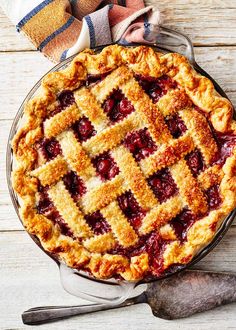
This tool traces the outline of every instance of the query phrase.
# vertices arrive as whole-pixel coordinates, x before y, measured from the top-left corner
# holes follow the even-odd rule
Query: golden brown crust
[[[204,112],[215,130],[227,134],[236,134],[236,124],[232,119],[233,109],[231,103],[216,92],[211,81],[197,73],[182,55],[171,53],[163,55],[147,47],[126,48],[118,45],[105,47],[100,54],[95,54],[90,49],[78,54],[65,70],[48,74],[42,81],[41,93],[25,106],[25,125],[18,130],[12,142],[13,151],[18,164],[12,175],[14,189],[22,199],[20,214],[26,229],[39,238],[45,250],[54,253],[70,267],[87,269],[97,278],[108,278],[118,274],[127,280],[133,281],[143,279],[150,269],[148,253],[144,252],[131,258],[110,252],[118,243],[124,248],[135,246],[139,235],[146,235],[154,230],[159,232],[162,238],[171,242],[166,246],[163,256],[164,269],[174,263],[187,263],[201,249],[211,241],[225,216],[236,206],[236,150],[227,159],[223,167],[218,164],[211,165],[217,154],[218,148],[204,116],[194,110],[195,105]],[[146,127],[158,149],[153,154],[137,163],[127,148],[120,145],[128,132]],[[102,108],[103,101],[118,87],[135,108],[135,112],[112,126]],[[133,77],[138,74],[158,78],[164,74],[172,78],[179,85],[176,90],[170,89],[155,105]],[[178,194],[160,204],[146,180],[150,175],[167,166],[178,188]],[[39,181],[42,186],[49,186],[48,194],[54,205],[75,236],[74,239],[62,234],[60,227],[45,216],[37,213],[36,206]],[[116,198],[130,189],[141,207],[146,212],[138,231],[133,228],[120,209]],[[90,159],[106,151],[110,151],[120,170],[119,174],[109,181],[103,182],[94,179],[96,171]],[[205,216],[194,223],[188,231],[186,242],[180,243],[169,223],[186,205],[197,216],[200,212]],[[35,145],[44,137],[55,138],[60,144],[63,153],[52,160],[40,163]],[[76,202],[72,199],[61,178],[72,169],[86,182],[88,191]],[[82,143],[77,140],[70,127],[83,116],[87,116],[96,130],[96,135]],[[111,228],[111,232],[95,235],[83,216],[99,209]],[[196,148],[201,151],[207,168],[194,178],[184,157]],[[188,129],[186,133],[177,139],[173,139],[163,117],[178,113]],[[53,116],[50,115],[57,105],[57,95],[63,90],[73,90],[76,103]],[[208,206],[204,191],[218,184],[222,203],[220,207],[207,213]],[[88,74],[108,73],[107,77],[90,88],[81,87]]]

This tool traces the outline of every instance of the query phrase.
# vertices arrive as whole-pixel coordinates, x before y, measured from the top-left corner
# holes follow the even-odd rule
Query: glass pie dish
[[[104,280],[98,280],[87,273],[69,268],[64,264],[60,262],[52,255],[46,252],[42,247],[37,237],[31,235],[32,238],[41,249],[45,252],[58,264],[60,271],[62,284],[67,291],[74,295],[94,301],[102,303],[108,303],[117,304],[122,302],[132,295],[136,295],[138,290],[142,290],[142,285],[149,281],[158,280],[155,278],[147,278],[142,281],[134,283],[116,279]],[[195,61],[194,56],[193,48],[190,40],[183,35],[165,28],[161,27],[158,34],[157,41],[155,44],[148,41],[146,43],[156,51],[164,53],[173,52],[177,52],[186,56],[196,71],[210,79],[214,85],[217,92],[223,97],[227,97],[225,93],[211,77],[199,67]],[[26,103],[34,97],[41,85],[41,79],[33,88],[25,99],[18,112],[13,123],[10,134],[7,151],[7,177],[10,193],[14,206],[19,217],[20,200],[13,190],[11,182],[11,173],[15,166],[15,162],[11,148],[11,141],[17,130],[22,124],[24,120],[23,115],[23,110]],[[235,211],[233,211],[225,218],[210,244],[204,248],[187,264],[183,265],[179,265],[166,272],[157,279],[164,278],[189,267],[201,259],[212,249],[213,249],[223,236],[234,219]],[[73,56],[54,67],[50,72],[59,71],[65,68],[70,64],[74,57]],[[105,46],[100,46],[93,51],[100,52]]]

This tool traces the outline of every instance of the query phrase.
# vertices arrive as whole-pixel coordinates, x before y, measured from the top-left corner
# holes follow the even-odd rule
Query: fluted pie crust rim
[[[97,278],[108,278],[119,275],[125,280],[132,281],[143,279],[149,272],[148,254],[144,252],[130,258],[123,255],[106,253],[114,244],[114,239],[118,238],[126,248],[138,239],[137,234],[130,227],[113,199],[126,190],[123,186],[123,174],[134,193],[137,200],[148,212],[140,230],[141,235],[157,229],[162,236],[170,240],[165,249],[163,256],[163,264],[166,269],[173,264],[186,264],[204,247],[210,243],[223,220],[236,206],[236,152],[235,148],[222,167],[214,165],[199,175],[197,185],[191,180],[192,190],[187,194],[187,190],[180,175],[191,176],[182,156],[194,148],[194,144],[201,145],[204,136],[195,133],[205,125],[197,114],[187,107],[180,110],[182,118],[189,123],[188,132],[177,140],[170,139],[161,116],[175,112],[181,102],[181,96],[170,103],[171,92],[154,104],[137,88],[133,74],[158,78],[164,74],[172,78],[195,105],[205,112],[214,129],[223,133],[236,134],[236,123],[233,119],[233,107],[229,100],[220,96],[209,79],[196,72],[185,57],[176,53],[163,54],[155,52],[152,48],[143,46],[131,48],[114,45],[105,48],[97,55],[91,50],[86,50],[77,55],[66,69],[48,74],[43,78],[40,93],[27,103],[24,110],[25,124],[18,130],[12,142],[13,152],[18,164],[12,175],[13,188],[21,199],[20,216],[26,229],[29,233],[37,236],[45,250],[55,255],[70,267],[88,270]],[[122,173],[113,178],[108,185],[103,184],[100,190],[93,189],[82,202],[83,213],[75,207],[60,179],[67,171],[67,162],[86,178],[94,175],[90,160],[81,146],[76,144],[75,138],[70,130],[63,130],[80,117],[78,108],[85,112],[92,103],[94,110],[87,117],[100,128],[107,119],[99,106],[110,92],[106,88],[106,78],[99,84],[93,87],[93,99],[90,93],[86,99],[87,92],[83,86],[88,74],[100,74],[112,72],[107,76],[115,87],[121,87],[125,95],[132,103],[141,119],[145,120],[154,141],[168,146],[170,151],[175,150],[167,161],[161,149],[144,160],[137,166],[131,154],[121,144],[113,151]],[[206,202],[200,189],[207,189],[214,184],[218,184],[222,202],[220,208],[213,210],[192,225],[187,234],[187,240],[181,244],[165,220],[169,214],[176,214],[182,209],[183,201],[194,210],[205,206]],[[77,225],[72,221],[71,225],[85,240],[75,240],[62,234],[59,227],[45,216],[37,213],[36,204],[38,189],[38,179],[44,185],[50,185],[50,195],[57,207],[66,218],[69,214],[80,220]],[[132,129],[143,125],[136,115],[130,114],[127,118],[107,129],[110,139],[104,140],[104,136],[94,137],[84,143],[86,151],[93,156],[116,146],[124,135]],[[180,182],[181,194],[173,197],[161,204],[157,204],[152,192],[143,178],[153,174],[153,168],[171,167],[171,172],[176,181]],[[45,135],[49,137],[57,137],[62,145],[63,154],[50,161],[50,167],[45,164],[38,168],[34,168],[38,158],[34,145]],[[84,221],[83,214],[95,211],[97,209],[102,210],[102,214],[107,217],[113,230],[105,235],[104,241],[99,241],[99,236],[93,237],[90,229]],[[42,122],[49,112],[53,111],[57,102],[57,94],[63,90],[73,90],[77,105],[72,105],[58,115],[57,121],[50,117],[44,124],[44,133],[42,129]],[[209,134],[209,143],[201,146],[205,162],[210,164],[215,147]],[[128,170],[130,163],[138,180],[134,181]],[[82,161],[78,163],[73,154],[80,155]],[[195,125],[191,120],[192,116],[196,117]],[[74,148],[72,153],[68,151],[71,146]],[[196,204],[191,201],[197,196]],[[121,229],[116,223],[119,218]],[[177,150],[183,153],[178,157]]]

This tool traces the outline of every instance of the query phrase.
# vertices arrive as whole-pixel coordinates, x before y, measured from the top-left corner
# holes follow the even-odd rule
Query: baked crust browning
[[[17,165],[12,175],[13,187],[21,199],[20,215],[27,231],[39,238],[44,249],[57,256],[59,260],[74,268],[87,270],[98,278],[109,278],[117,275],[128,281],[137,281],[151,274],[154,258],[162,273],[174,264],[186,264],[205,246],[211,241],[223,220],[236,207],[236,150],[235,145],[236,125],[233,119],[233,108],[231,103],[216,92],[211,81],[197,73],[182,55],[173,53],[161,54],[148,47],[141,46],[135,48],[112,45],[104,48],[99,54],[86,50],[77,55],[67,68],[59,72],[52,72],[43,79],[40,93],[26,105],[24,113],[25,122],[17,132],[12,142],[12,146]],[[60,221],[55,218],[62,219],[69,233],[63,232]]]

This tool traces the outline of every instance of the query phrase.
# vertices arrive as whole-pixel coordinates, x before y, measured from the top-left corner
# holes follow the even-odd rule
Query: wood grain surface
[[[32,87],[53,65],[35,49],[27,39],[16,33],[15,28],[0,9],[0,61],[1,69],[0,92],[0,172],[1,176],[0,197],[0,329],[25,329],[36,328],[24,326],[21,321],[21,311],[38,305],[73,304],[88,303],[68,294],[62,289],[56,264],[52,261],[34,244],[29,236],[24,232],[11,203],[7,188],[5,170],[5,157],[7,140],[12,121],[22,101]],[[194,43],[197,62],[220,84],[227,93],[234,105],[236,104],[236,0],[171,0],[150,0],[145,2],[161,9],[163,16],[163,25],[176,29],[187,34]],[[95,329],[99,330],[110,329],[132,330],[177,329],[236,329],[236,304],[223,307],[179,321],[168,321],[157,319],[152,315],[149,306],[143,305],[81,316],[39,327],[41,329],[80,329],[84,330]],[[236,272],[236,226],[232,226],[220,245],[195,267],[208,270]]]

